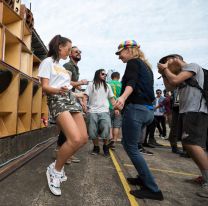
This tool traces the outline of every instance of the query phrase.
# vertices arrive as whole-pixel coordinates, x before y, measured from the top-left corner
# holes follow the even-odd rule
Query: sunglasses
[[[78,54],[79,52],[79,54],[83,53],[79,50],[75,51],[74,52]]]
[[[101,73],[102,76],[107,76],[107,74],[105,73]]]

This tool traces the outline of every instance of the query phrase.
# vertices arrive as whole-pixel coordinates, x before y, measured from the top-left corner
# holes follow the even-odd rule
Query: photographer
[[[158,70],[163,76],[164,83],[168,89],[172,89],[177,85],[179,89],[179,120],[181,123],[180,133],[183,145],[194,161],[200,170],[202,174],[203,179],[202,190],[196,193],[202,197],[208,198],[208,158],[206,152],[203,150],[206,146],[207,133],[208,125],[208,111],[205,99],[199,89],[190,85],[186,83],[186,80],[193,78],[198,82],[199,86],[203,88],[204,80],[204,73],[201,67],[197,64],[193,63],[187,64],[180,55],[175,54],[173,55],[169,55],[161,59],[158,64]]]

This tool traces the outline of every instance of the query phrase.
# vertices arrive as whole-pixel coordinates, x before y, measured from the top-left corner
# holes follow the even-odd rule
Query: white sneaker
[[[80,161],[80,159],[74,156],[73,156],[70,158],[72,162],[77,163],[81,162]]]
[[[203,183],[202,186],[201,190],[196,193],[197,195],[204,198],[208,198],[208,183]]]
[[[64,163],[68,165],[72,163],[72,162],[70,158]]]
[[[160,138],[164,140],[168,140],[168,137],[160,135]]]
[[[55,173],[53,168],[52,170],[49,165],[49,167],[47,169],[46,173],[48,184],[50,190],[54,195],[59,196],[61,195],[60,182],[61,184],[61,173],[59,174],[60,173]]]
[[[63,182],[67,181],[67,177],[64,170],[64,166],[61,171],[62,175],[61,173],[61,177],[60,181]],[[51,163],[48,167],[51,171],[52,170],[55,168],[55,164],[56,160],[55,162]]]

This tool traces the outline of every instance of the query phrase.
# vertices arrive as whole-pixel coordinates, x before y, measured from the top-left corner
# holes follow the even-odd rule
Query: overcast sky
[[[182,55],[187,62],[195,62],[208,69],[208,0],[162,0],[164,1],[152,0],[84,0],[21,0],[28,8],[31,1],[32,5],[32,10],[35,22],[35,28],[46,46],[49,42],[57,33],[72,39],[73,45],[77,45],[82,51],[82,59],[79,64],[81,74],[80,79],[85,78],[92,80],[95,70],[102,68],[107,69],[114,69],[123,74],[125,66],[118,58],[115,54],[118,45],[122,40],[132,39],[136,40],[141,46],[141,48],[152,65],[155,77],[155,89],[162,86],[161,80],[157,80],[158,75],[156,67],[158,60],[163,56],[172,53],[178,53]]]

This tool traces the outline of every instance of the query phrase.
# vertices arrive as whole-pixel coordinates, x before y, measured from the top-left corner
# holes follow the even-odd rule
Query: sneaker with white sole
[[[80,161],[80,159],[75,156],[73,156],[70,158],[73,163],[79,163]]]
[[[66,160],[68,161],[65,162],[66,165],[70,165],[72,162],[70,158]]]
[[[208,198],[208,183],[203,183],[202,186],[201,190],[196,193],[197,195],[204,198]]]
[[[93,155],[98,155],[100,151],[100,147],[95,145],[94,145],[93,149],[91,153]]]
[[[54,169],[52,169],[48,167],[46,173],[48,184],[50,190],[54,195],[59,196],[61,195],[61,191],[60,187],[61,181],[61,173],[54,172]]]
[[[63,182],[67,181],[67,177],[64,170],[64,166],[61,171],[62,175],[61,173],[61,182]],[[48,167],[51,171],[52,170],[55,168],[55,164],[56,160],[55,162],[51,163]]]
[[[57,148],[53,150],[53,158],[56,159],[57,159],[57,152],[60,150],[58,149]],[[70,158],[64,163],[68,165],[72,163],[72,159]],[[78,161],[80,161],[79,158]],[[75,159],[75,161],[76,161],[76,160]]]

